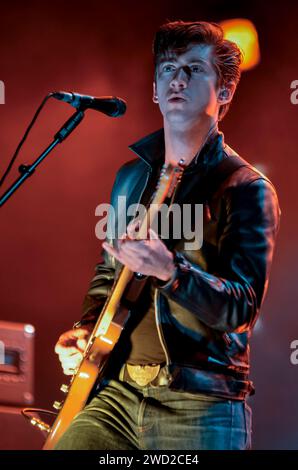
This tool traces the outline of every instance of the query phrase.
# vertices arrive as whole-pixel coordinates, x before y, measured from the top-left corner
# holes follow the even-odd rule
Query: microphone
[[[83,110],[90,108],[101,112],[111,117],[118,117],[123,115],[126,111],[126,102],[120,98],[111,96],[95,97],[86,95],[82,95],[77,93],[71,92],[58,91],[53,93],[52,96],[54,98],[68,103],[74,107],[78,109]]]

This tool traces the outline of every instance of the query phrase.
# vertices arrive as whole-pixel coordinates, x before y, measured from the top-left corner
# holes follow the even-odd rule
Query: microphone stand
[[[36,168],[56,146],[67,138],[79,124],[82,120],[84,116],[84,110],[78,109],[65,123],[61,128],[55,135],[53,141],[43,152],[31,165],[27,165],[21,164],[19,167],[19,171],[21,175],[9,188],[0,198],[0,208],[12,195],[23,183],[28,177],[32,175]]]

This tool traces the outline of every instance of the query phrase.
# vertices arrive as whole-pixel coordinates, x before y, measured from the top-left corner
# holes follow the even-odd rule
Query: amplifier
[[[34,399],[33,389],[34,385],[34,344],[35,328],[29,324],[8,322],[0,321],[0,403],[25,405],[33,403]]]

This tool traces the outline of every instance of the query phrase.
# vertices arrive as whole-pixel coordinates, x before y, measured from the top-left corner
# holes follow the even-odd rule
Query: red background
[[[109,202],[109,194],[117,167],[134,156],[126,147],[144,135],[160,127],[162,122],[158,109],[151,101],[153,71],[151,45],[155,30],[167,19],[220,21],[227,18],[244,17],[253,21],[259,33],[262,60],[258,67],[244,74],[230,110],[221,126],[227,143],[253,164],[261,164],[278,191],[282,213],[281,228],[267,297],[263,307],[261,320],[252,337],[252,374],[257,390],[256,396],[250,400],[254,413],[254,448],[289,449],[298,448],[297,409],[298,367],[290,363],[290,342],[298,338],[296,313],[297,293],[296,205],[297,171],[297,127],[298,107],[290,102],[290,83],[298,78],[296,23],[298,8],[288,2],[243,2],[205,1],[199,2],[168,0],[145,2],[63,2],[12,1],[1,8],[0,49],[0,79],[4,81],[6,103],[0,106],[0,175],[4,171],[33,114],[43,98],[49,91],[64,90],[94,95],[117,95],[127,100],[128,108],[124,118],[112,119],[94,111],[88,111],[83,122],[67,141],[57,148],[1,210],[0,229],[0,290],[1,320],[31,323],[36,327],[36,406],[49,407],[57,397],[60,383],[64,380],[54,349],[58,336],[80,318],[82,301],[100,251],[100,241],[96,239],[94,231],[97,220],[93,211],[100,202]],[[46,147],[62,124],[73,111],[70,106],[53,100],[46,105],[19,157],[18,163],[30,163]],[[18,174],[15,166],[1,193]]]

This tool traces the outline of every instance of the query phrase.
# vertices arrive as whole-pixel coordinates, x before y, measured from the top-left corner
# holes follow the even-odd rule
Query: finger
[[[119,254],[118,250],[117,250],[113,247],[111,247],[108,243],[104,242],[103,242],[102,246],[104,250],[108,252],[111,255],[117,259],[119,259]]]
[[[83,356],[83,355],[81,352],[77,355],[67,356],[59,355],[59,360],[61,363],[63,367],[65,363],[66,364],[71,363],[71,364],[78,363],[82,360]]]
[[[142,257],[146,257],[151,254],[147,252],[151,249],[148,246],[148,241],[146,240],[139,240],[137,241],[130,241],[126,242],[121,246],[120,255],[123,259],[125,261],[127,261],[127,257],[132,257],[137,260],[141,258]]]
[[[77,341],[77,345],[80,350],[83,351],[85,350],[87,345],[87,341],[84,339],[78,339]]]
[[[75,366],[81,362],[83,358],[83,354],[80,352],[75,355],[63,357],[59,356],[59,359],[63,366],[67,365],[71,366],[75,365]]]
[[[151,240],[154,239],[159,239],[158,234],[151,228],[149,228],[148,234],[149,232],[149,237]]]
[[[133,239],[137,239],[139,235],[140,221],[141,220],[136,220],[130,222],[127,227],[127,233],[129,237],[129,238]]]
[[[65,368],[71,369],[75,369],[80,365],[82,358],[82,356],[74,360],[63,360],[62,363],[62,367]]]
[[[79,328],[77,329],[73,329],[66,332],[61,335],[58,340],[57,344],[59,344],[63,346],[72,346],[77,339],[80,338],[84,338],[90,334],[90,330],[86,328]]]
[[[70,354],[74,354],[78,352],[78,350],[75,346],[71,347],[67,347],[62,345],[59,343],[57,343],[54,350],[55,350],[55,353],[60,355],[60,354],[64,355],[65,354],[69,355]]]
[[[65,375],[71,376],[74,375],[75,371],[76,370],[70,369],[63,369],[64,376]]]
[[[120,237],[121,238],[118,238],[116,243],[117,243],[118,252],[119,254],[122,245],[128,238],[128,236],[126,232],[124,232]]]
[[[84,327],[76,329],[71,330],[69,331],[73,332],[73,337],[78,338],[84,338],[89,335],[91,334],[89,333],[93,330],[94,326],[95,325],[90,325],[88,328],[84,326]]]

